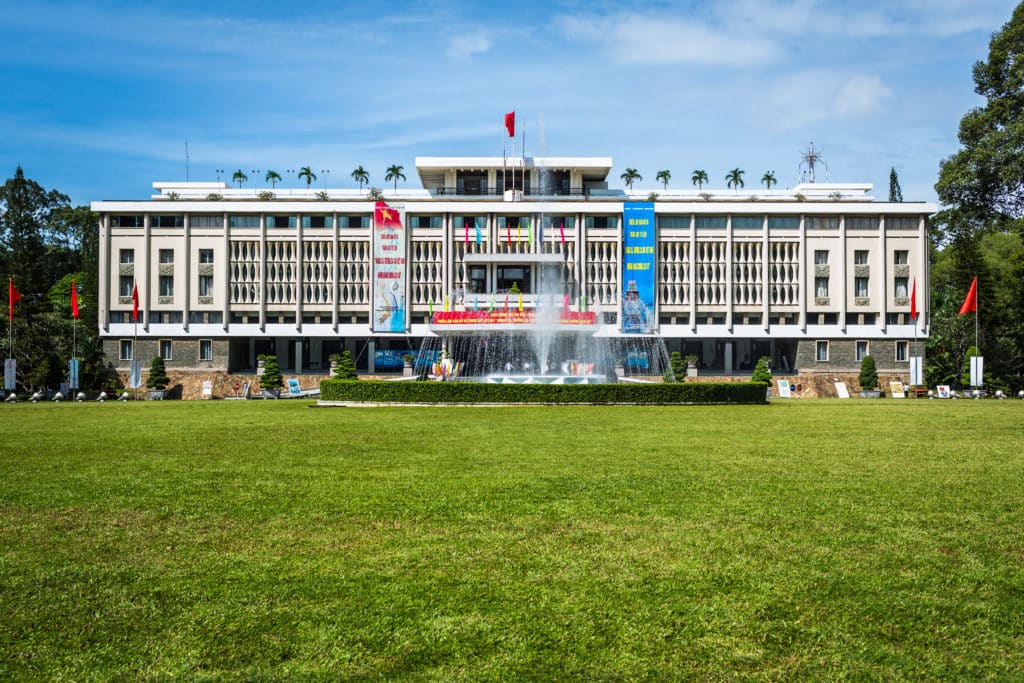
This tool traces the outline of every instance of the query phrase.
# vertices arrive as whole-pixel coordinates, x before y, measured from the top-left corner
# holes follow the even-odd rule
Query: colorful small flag
[[[77,290],[76,285],[74,279],[71,282],[71,311],[74,319],[79,319],[79,311],[77,295]]]
[[[480,245],[482,241],[482,235],[481,230],[479,225],[475,220],[474,224],[475,232],[475,241],[477,245]]]
[[[133,309],[132,318],[133,322],[138,321],[139,305],[139,297],[138,293],[137,282],[133,287],[132,299],[133,303]]]
[[[568,314],[569,312],[569,301],[570,297],[569,294],[565,294],[563,298],[563,313]]]
[[[469,229],[468,222],[465,222],[464,226],[465,228],[465,245],[468,246],[469,244]]]
[[[565,237],[564,224],[565,223],[561,223],[560,226],[560,231],[561,243],[564,245],[566,241]]]
[[[505,311],[507,312],[509,309],[509,296],[510,295],[506,294],[505,301]]]
[[[518,296],[518,311],[521,312],[523,311],[523,296],[521,292],[520,292]]]
[[[446,295],[443,300],[443,311],[448,313],[449,309],[449,299],[447,295]]]
[[[515,131],[515,111],[514,111],[505,114],[504,120],[504,124],[510,138],[515,136],[514,129]]]
[[[432,299],[431,299],[428,304],[428,310],[430,319],[432,320],[433,316],[433,303]]]
[[[586,299],[585,295],[581,293],[580,298],[580,311],[582,312],[586,312]]]
[[[911,320],[915,320],[918,316],[916,297],[916,277],[913,282],[912,287],[910,302],[910,314]]]
[[[511,228],[510,224],[506,221],[507,235],[507,243],[510,248],[512,243],[511,232]]]
[[[531,249],[532,247],[532,232],[530,227],[528,219],[525,223],[525,225],[527,236],[527,242]]]
[[[17,289],[13,283],[13,279],[9,279],[9,320],[13,321],[14,307],[15,303],[21,299],[21,296]]]
[[[969,291],[962,305],[959,310],[959,314],[964,314],[977,311],[977,276],[975,276]]]

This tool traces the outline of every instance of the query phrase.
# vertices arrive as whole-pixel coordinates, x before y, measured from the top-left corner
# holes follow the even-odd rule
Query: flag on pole
[[[448,312],[449,308],[449,299],[447,295],[445,295],[443,301],[443,310],[444,312]]]
[[[504,123],[509,137],[514,138],[515,124],[515,111],[513,111],[505,114]]]
[[[560,231],[561,243],[564,245],[566,241],[565,236],[564,226],[564,222],[560,224]]]
[[[506,219],[507,237],[507,242],[508,246],[511,246],[512,242],[511,233],[511,227],[507,220]]]
[[[480,245],[482,241],[482,235],[479,224],[475,220],[474,224],[475,232],[475,241],[477,245]]]
[[[132,318],[133,322],[138,321],[139,305],[139,297],[138,293],[137,282],[133,287],[132,299],[133,303],[133,307]]]
[[[71,311],[74,319],[79,319],[79,309],[78,302],[76,285],[73,279],[71,282]]]
[[[523,312],[523,296],[521,292],[520,292],[518,296],[518,308],[519,312]]]
[[[569,294],[565,294],[563,298],[563,313],[568,314],[569,312],[569,301],[570,297]]]
[[[17,289],[13,283],[13,279],[9,279],[9,320],[13,321],[14,307],[15,303],[20,300],[21,296]]]
[[[522,242],[522,225],[526,218],[521,218],[517,224],[517,242]]]
[[[964,314],[977,311],[977,276],[975,276],[968,293],[962,305],[959,310],[959,314]]]
[[[465,232],[465,245],[468,246],[469,244],[469,229],[468,222],[464,222]]]
[[[528,220],[526,220],[525,224],[527,236],[527,242],[530,248],[532,248],[532,232]]]
[[[910,314],[911,320],[915,320],[918,316],[917,304],[916,299],[916,277],[913,282],[912,287],[910,302]]]

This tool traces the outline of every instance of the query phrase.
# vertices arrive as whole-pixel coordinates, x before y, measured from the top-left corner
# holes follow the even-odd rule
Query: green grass
[[[626,679],[1020,679],[1024,670],[1024,401],[799,401],[759,406],[310,409],[298,401],[0,406],[0,680],[103,680],[128,678],[505,680]]]

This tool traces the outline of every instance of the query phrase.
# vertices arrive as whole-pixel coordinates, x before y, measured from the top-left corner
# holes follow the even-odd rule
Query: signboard
[[[910,375],[909,382],[911,386],[920,386],[924,384],[923,373],[923,365],[921,356],[914,356],[910,358]]]
[[[789,381],[784,379],[778,379],[777,383],[779,395],[780,398],[789,398],[792,396],[791,391],[791,387]]]
[[[940,398],[951,398],[951,390],[949,385],[937,385],[937,396]]]
[[[372,242],[373,250],[372,283],[374,292],[371,328],[373,332],[392,332],[405,333],[407,324],[406,313],[406,232],[402,222],[401,210],[392,207],[380,200],[375,205]]]
[[[379,349],[374,351],[374,365],[377,370],[401,370],[404,366],[404,355],[411,355],[414,359],[414,364],[420,358],[421,354],[419,350],[401,350]],[[422,355],[426,362],[432,363],[438,361],[440,350],[431,350]]]
[[[69,362],[69,380],[68,384],[70,389],[78,390],[79,386],[79,369],[80,361],[77,359],[71,359]]]
[[[535,320],[536,313],[533,309],[519,310],[515,308],[504,308],[506,309],[483,310],[443,311],[434,313],[431,323],[435,325],[521,324],[532,324]],[[559,323],[565,325],[595,325],[597,321],[596,312],[579,312],[562,309],[559,316]]]
[[[850,397],[849,391],[846,382],[838,381],[834,383],[838,397],[842,399],[849,399]]]
[[[296,378],[292,378],[287,380],[287,384],[290,396],[301,396],[301,388],[299,380]]]
[[[16,387],[16,359],[10,358],[5,359],[4,370],[4,387],[5,391],[15,391]]]
[[[970,385],[976,387],[983,386],[983,356],[972,356],[970,359]]]
[[[899,381],[891,381],[890,384],[890,393],[892,398],[904,398],[904,391],[905,393],[904,385]]]
[[[141,388],[142,383],[141,381],[142,371],[141,360],[136,359],[131,361],[130,365],[129,382],[129,388],[134,389]]]
[[[654,202],[626,202],[623,208],[623,256],[622,333],[653,333],[656,324],[655,307],[655,276],[656,272],[655,225]]]
[[[212,398],[212,381],[208,380],[204,380],[202,383],[202,396],[205,398]]]

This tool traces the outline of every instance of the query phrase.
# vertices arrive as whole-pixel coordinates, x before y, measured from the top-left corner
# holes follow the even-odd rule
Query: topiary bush
[[[675,351],[670,354],[669,365],[669,369],[671,373],[667,370],[664,376],[664,381],[669,382],[682,382],[686,375],[686,364],[680,352]]]
[[[766,404],[767,385],[763,383],[690,383],[640,384],[612,383],[587,385],[493,384],[470,382],[408,382],[323,380],[320,385],[321,399],[327,401],[394,403],[467,403],[606,404],[699,404],[703,403]]]
[[[772,380],[772,374],[770,368],[770,358],[766,356],[762,356],[758,360],[752,374],[752,381],[770,384]]]
[[[871,355],[865,355],[861,363],[861,368],[859,376],[859,383],[862,391],[868,391],[877,389],[878,385],[878,379],[875,361]]]
[[[277,357],[273,355],[269,355],[265,357],[264,373],[259,377],[259,384],[261,389],[280,389],[283,385],[283,377],[279,368]]]
[[[169,382],[169,378],[166,373],[165,361],[159,356],[155,356],[152,360],[150,369],[146,384],[147,389],[163,390]]]
[[[358,372],[351,354],[350,350],[344,350],[338,359],[337,364],[334,370],[334,375],[335,379],[348,381],[358,379]]]

